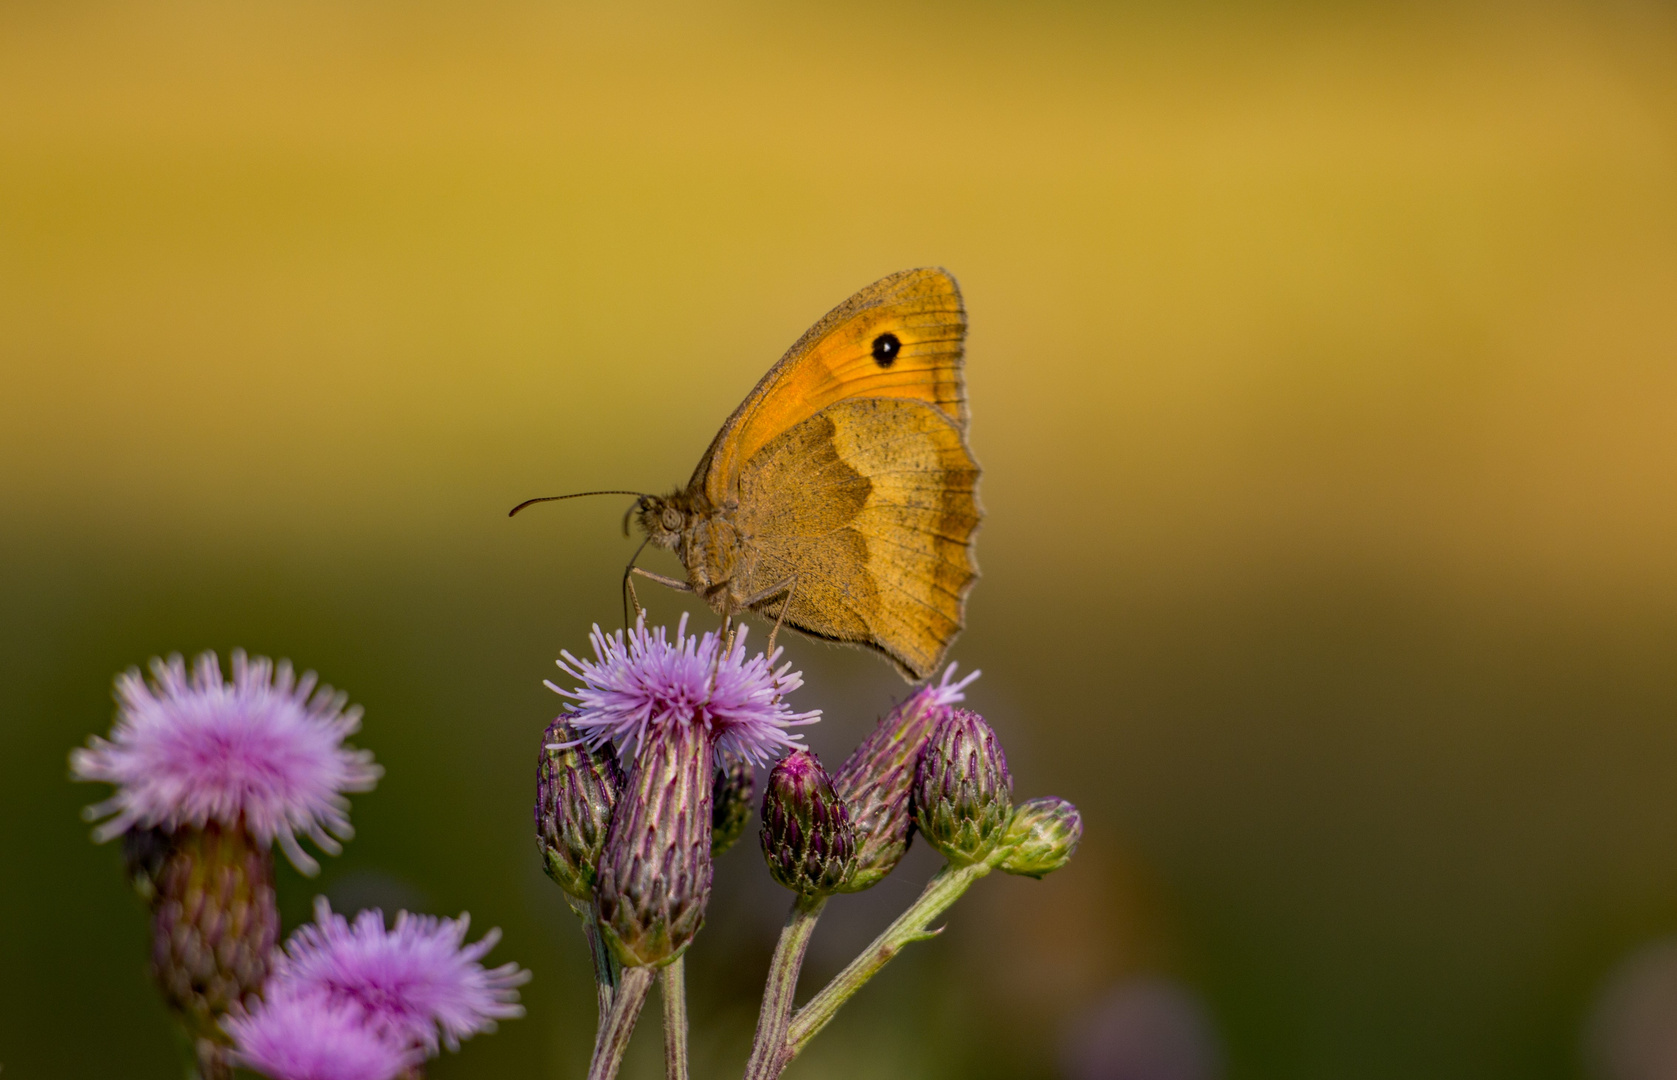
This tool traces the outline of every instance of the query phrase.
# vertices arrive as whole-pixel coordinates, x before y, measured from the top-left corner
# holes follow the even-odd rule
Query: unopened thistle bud
[[[156,875],[153,924],[153,972],[167,1004],[181,1017],[205,1054],[208,1044],[226,1041],[218,1020],[234,1006],[252,1007],[266,978],[279,931],[271,851],[243,830],[210,823],[203,829],[183,828],[173,836],[169,852]]]
[[[984,861],[1001,841],[1011,818],[1011,780],[999,740],[979,714],[956,708],[940,722],[920,756],[914,789],[915,822],[928,841],[956,866]]]
[[[1008,873],[1040,878],[1066,865],[1074,854],[1082,835],[1082,822],[1077,808],[1067,800],[1051,796],[1031,799],[1017,807],[999,848],[1001,859],[997,867]]]
[[[567,893],[580,900],[592,900],[597,867],[623,780],[614,755],[607,749],[592,749],[580,744],[580,735],[563,715],[552,722],[544,732],[538,758],[537,791],[534,813],[537,840],[546,873]]]
[[[979,676],[979,671],[955,681],[956,664],[950,664],[939,684],[921,689],[890,712],[848,758],[833,779],[834,790],[847,806],[857,836],[857,853],[853,870],[839,891],[857,892],[874,886],[894,869],[911,845],[914,823],[910,799],[919,754],[939,722],[964,698],[964,688]]]
[[[803,896],[826,895],[838,890],[854,871],[856,839],[844,802],[837,797],[830,779],[813,753],[799,749],[788,755],[771,772],[763,801],[761,843],[771,876],[783,886]]]
[[[755,786],[754,769],[750,762],[732,755],[725,755],[724,762],[716,771],[713,786],[713,798],[711,852],[714,858],[735,844],[745,831],[750,821]]]

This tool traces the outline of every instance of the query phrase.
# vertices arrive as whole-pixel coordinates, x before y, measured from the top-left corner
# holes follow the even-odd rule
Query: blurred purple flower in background
[[[790,671],[790,664],[772,668],[782,652],[746,658],[747,627],[737,628],[731,648],[724,653],[721,634],[686,635],[686,614],[682,615],[673,643],[662,626],[649,632],[642,614],[632,631],[604,634],[596,624],[590,636],[596,659],[584,661],[564,651],[559,668],[585,684],[569,692],[549,681],[547,687],[576,703],[575,712],[567,718],[592,748],[612,741],[626,760],[660,727],[674,722],[704,727],[719,757],[729,754],[761,765],[796,747],[801,737],[787,728],[816,722],[821,711],[793,712],[781,699],[803,684],[801,673]]]
[[[273,996],[253,1013],[229,1017],[223,1024],[238,1045],[233,1058],[240,1065],[279,1080],[389,1080],[423,1060],[423,1054],[366,1025],[359,1009],[346,1002],[334,1002],[317,995],[279,995]]]
[[[338,841],[352,836],[344,793],[372,790],[382,772],[369,751],[350,748],[342,741],[360,727],[360,708],[345,708],[346,696],[317,685],[312,671],[297,679],[290,665],[233,652],[233,681],[225,682],[215,653],[199,655],[190,675],[180,655],[152,662],[153,681],[149,686],[136,668],[117,677],[118,715],[109,739],[90,737],[88,747],[71,753],[72,774],[76,780],[109,782],[118,788],[111,798],[86,810],[89,821],[108,817],[94,832],[101,843],[136,828],[203,828],[211,822],[245,830],[264,847],[277,841],[297,869],[312,875],[319,866],[297,843],[305,835],[330,854],[341,850]]]
[[[351,1009],[366,1025],[402,1046],[437,1053],[439,1038],[450,1050],[457,1050],[461,1039],[494,1030],[496,1019],[523,1016],[516,988],[531,977],[513,962],[488,970],[478,961],[499,941],[499,931],[492,929],[474,944],[464,944],[470,918],[449,919],[399,912],[393,929],[386,930],[381,910],[362,910],[352,923],[332,911],[324,897],[316,899],[316,922],[302,926],[291,936],[270,980],[268,995],[318,998]]]
[[[1677,1075],[1677,938],[1651,943],[1632,953],[1611,972],[1598,993],[1585,1028],[1583,1052],[1586,1074],[1596,1080],[1670,1080]]]
[[[1123,983],[1111,990],[1084,1013],[1066,1041],[1062,1056],[1062,1072],[1066,1080],[1219,1080],[1224,1074],[1222,1055],[1214,1027],[1199,999],[1188,989],[1170,980],[1144,977]]]

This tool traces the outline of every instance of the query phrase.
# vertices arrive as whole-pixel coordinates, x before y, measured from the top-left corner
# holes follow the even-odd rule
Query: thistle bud
[[[985,860],[1001,841],[1011,818],[1011,780],[999,740],[981,716],[965,709],[953,709],[937,726],[919,759],[913,793],[915,822],[931,844],[955,865],[965,865]]]
[[[1017,807],[999,848],[1001,858],[998,867],[1007,873],[1040,878],[1067,864],[1076,850],[1082,834],[1082,822],[1077,808],[1067,800],[1056,797],[1039,797],[1021,804]]]
[[[624,966],[665,965],[680,955],[700,929],[712,884],[711,846],[713,750],[708,733],[698,724],[672,724],[658,730],[640,748],[622,794],[617,801],[598,868],[595,893],[602,934]]]
[[[563,715],[549,725],[543,735],[538,760],[537,793],[534,811],[536,835],[546,874],[567,893],[580,900],[592,899],[597,867],[623,779],[611,750],[591,750],[580,744],[579,734]]]
[[[750,822],[755,785],[753,765],[748,761],[732,755],[726,755],[722,766],[717,769],[713,783],[713,795],[711,853],[714,858],[733,846],[743,834]]]
[[[252,1007],[267,976],[279,929],[270,848],[253,840],[245,830],[208,823],[203,829],[181,828],[171,839],[168,853],[154,877],[153,974],[168,1005],[184,1020],[206,1065],[216,1057],[215,1046],[227,1042],[218,1022],[233,1006]]]
[[[825,895],[838,890],[854,870],[856,839],[845,804],[835,794],[832,782],[814,754],[799,749],[786,756],[771,772],[763,803],[761,843],[771,876],[781,885],[801,895]]]
[[[935,727],[964,696],[963,691],[978,675],[977,671],[955,682],[955,665],[951,664],[940,684],[921,689],[886,715],[843,764],[833,779],[834,789],[849,811],[858,842],[854,868],[839,891],[856,892],[870,888],[888,875],[902,859],[912,840],[914,822],[910,803],[917,759]]]

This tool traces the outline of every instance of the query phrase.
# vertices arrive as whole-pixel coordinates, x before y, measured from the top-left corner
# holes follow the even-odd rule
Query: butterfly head
[[[678,493],[666,497],[644,495],[639,498],[632,511],[634,518],[654,546],[673,550],[679,546],[686,525],[687,515],[679,504],[682,496]]]

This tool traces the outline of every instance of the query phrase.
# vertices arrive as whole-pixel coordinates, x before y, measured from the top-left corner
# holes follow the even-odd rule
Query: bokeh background
[[[708,4],[163,2],[0,5],[0,1061],[7,1077],[178,1076],[171,1036],[145,975],[146,918],[77,814],[103,791],[67,782],[66,751],[110,723],[112,674],[160,653],[241,647],[316,669],[367,709],[363,734],[388,776],[353,806],[359,837],[312,882],[282,871],[287,921],[305,918],[311,898],[458,913],[506,931],[494,956],[531,967],[527,1015],[435,1064],[435,1077],[582,1076],[593,1008],[581,938],[536,862],[528,815],[554,657],[618,615],[622,499],[572,502],[505,519],[520,498],[598,486],[661,489],[684,479],[717,426],[784,347],[831,305],[888,271],[935,262],[957,274],[969,303],[972,442],[985,469],[980,581],[954,659],[986,671],[970,697],[1004,737],[1021,796],[1057,792],[1085,809],[1088,840],[1073,866],[1046,881],[988,878],[954,910],[944,939],[912,949],[852,1003],[789,1076],[1110,1079],[1631,1076],[1677,1025],[1637,995],[1677,921],[1677,17],[1656,3]],[[738,1073],[783,901],[748,843],[723,858],[709,926],[690,956],[697,1075]],[[873,657],[792,641],[809,683],[795,703],[828,711],[812,743],[835,762],[907,688]],[[805,979],[829,975],[910,898],[934,866],[923,851],[885,887],[832,905]],[[659,1075],[657,1021],[648,1020],[627,1072]]]

